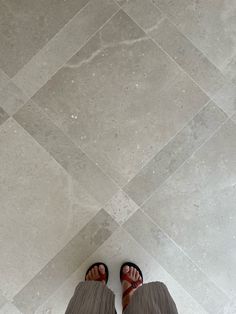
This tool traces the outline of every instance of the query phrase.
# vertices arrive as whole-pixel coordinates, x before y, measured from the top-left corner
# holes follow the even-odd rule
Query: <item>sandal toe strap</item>
[[[124,280],[130,283],[131,285],[130,287],[126,289],[123,293],[123,298],[127,295],[134,289],[138,288],[143,282],[142,280],[133,281],[127,274],[123,274],[122,278],[121,279],[123,282]]]

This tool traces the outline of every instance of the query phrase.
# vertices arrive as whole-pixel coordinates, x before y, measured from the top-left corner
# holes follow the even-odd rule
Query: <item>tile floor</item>
[[[235,0],[145,0],[62,0],[54,1],[0,0],[0,162],[1,166],[0,185],[0,314],[63,314],[75,287],[89,265],[96,260],[102,260],[109,264],[111,271],[110,285],[117,294],[117,308],[120,312],[120,289],[118,274],[120,264],[127,259],[135,261],[142,267],[146,281],[161,280],[167,284],[176,302],[180,314],[236,314],[236,4]]]

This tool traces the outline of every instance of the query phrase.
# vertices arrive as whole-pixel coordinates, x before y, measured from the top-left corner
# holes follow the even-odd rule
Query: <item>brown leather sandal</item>
[[[98,266],[103,265],[105,269],[105,274],[101,274],[99,271],[100,277],[96,280],[94,281],[105,281],[106,283],[107,284],[109,276],[109,273],[107,265],[103,263],[94,263],[94,264],[90,266],[86,273],[85,278],[86,281],[86,277],[90,270],[94,268],[95,266],[100,267]]]
[[[130,283],[132,285],[124,291],[122,297],[122,299],[128,295],[132,290],[136,289],[142,285],[143,283],[143,276],[142,272],[139,267],[135,264],[130,262],[127,262],[123,264],[120,269],[120,279],[121,283],[124,281],[126,281]],[[123,272],[123,268],[126,266],[127,266],[135,268],[139,273],[142,279],[140,280],[134,281],[129,277],[128,273],[124,274]],[[123,307],[123,312],[128,305],[128,304]]]

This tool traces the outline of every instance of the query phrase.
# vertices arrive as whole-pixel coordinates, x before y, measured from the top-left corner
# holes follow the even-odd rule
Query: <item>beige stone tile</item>
[[[35,2],[24,0],[20,2],[16,0],[6,1],[1,3],[1,10],[0,14],[1,24],[1,33],[0,37],[1,45],[0,66],[11,78],[23,66],[56,34],[89,0],[59,0],[55,2],[43,0]]]
[[[99,203],[102,206],[117,192],[118,188],[113,181],[102,172],[99,167],[92,162],[58,127],[54,125],[52,121],[45,115],[37,105],[30,101],[20,110],[14,116],[18,123],[26,129],[42,147],[44,147],[57,161],[61,165],[65,168],[70,175],[78,181],[80,185],[90,193]]]
[[[30,97],[38,91],[57,71],[62,65],[72,57],[101,26],[118,10],[118,7],[113,0],[95,0],[89,2],[79,13],[75,15],[67,25],[51,40],[18,72],[14,78],[14,82]],[[73,0],[76,3],[81,1]],[[87,2],[87,0],[82,1]]]
[[[235,252],[236,238],[236,214],[235,210],[236,196],[235,190],[236,186],[236,145],[235,141],[236,133],[236,126],[232,121],[228,120],[206,144],[204,145],[156,191],[144,206],[144,209],[160,226],[191,258],[208,276],[219,288],[231,297],[235,296],[236,290]]]
[[[81,186],[77,180],[72,179],[62,167],[22,128],[12,119],[8,119],[0,128],[0,145],[1,149],[0,160],[2,167],[0,179],[1,210],[0,215],[1,226],[0,249],[0,270],[1,276],[0,289],[7,298],[11,298],[31,280],[60,249],[96,214],[100,207],[97,201]]]
[[[13,114],[25,104],[29,98],[25,95],[23,93],[14,83],[10,82],[0,91],[0,106],[10,115],[12,115]]]
[[[141,205],[145,200],[149,198],[152,193],[190,157],[196,149],[200,147],[220,126],[227,118],[226,114],[212,102],[210,102],[167,144],[149,163],[146,164],[141,170],[124,188],[125,190],[137,204]]]
[[[140,0],[128,0],[123,3],[122,8],[145,30],[147,34],[171,56],[193,79],[199,86],[211,96],[224,84],[225,79],[220,71],[207,59],[205,55],[192,44],[165,16],[157,7],[154,3],[150,0],[144,2]]]
[[[22,314],[13,304],[9,303],[5,304],[1,309],[0,307],[0,314]]]
[[[7,75],[0,69],[0,91],[9,81],[9,79]]]
[[[199,50],[183,35],[180,32],[168,19],[164,19],[159,25],[158,27],[153,29],[149,33],[156,43],[162,47],[193,79],[209,96],[213,96],[222,86],[226,80],[222,74],[206,57],[203,53]]]
[[[230,79],[236,84],[236,54],[225,66],[222,70],[222,71],[227,78]]]
[[[236,111],[236,82],[228,82],[214,95],[213,99],[219,107],[223,109],[228,115],[230,118]]]
[[[236,115],[235,113],[232,117],[232,119],[236,124]]]
[[[105,205],[104,209],[121,225],[138,209],[138,205],[125,193],[121,190],[115,194],[109,202]]]
[[[189,38],[197,48],[205,54],[210,61],[220,69],[224,67],[225,63],[235,55],[236,49],[235,31],[236,25],[236,4],[234,0],[217,0],[213,1],[209,0],[202,0],[198,1],[192,0],[169,1],[163,0],[152,0],[163,12],[169,16],[170,20],[176,24],[181,32]]]
[[[122,229],[119,228],[102,244],[81,266],[44,304],[37,310],[35,314],[42,314],[48,311],[52,314],[63,314],[78,282],[84,279],[84,275],[88,267],[95,261],[105,261],[109,267],[110,274],[108,286],[116,293],[116,309],[118,310],[118,314],[121,314],[121,289],[119,279],[119,270],[122,263],[130,259],[139,265],[143,272],[145,282],[154,281],[163,281],[168,287],[174,299],[181,314],[205,314],[207,313],[170,275],[155,259],[151,256],[126,232]]]
[[[226,306],[224,310],[224,313],[228,314],[232,314],[236,313],[236,300],[234,297]]]
[[[175,63],[166,56],[124,12],[118,12],[100,32],[89,41],[87,45],[74,56],[33,98],[38,104],[63,131],[69,136],[109,175],[122,185],[132,178],[166,143],[173,136],[193,117],[208,100],[207,96],[184,74]]]
[[[104,210],[100,210],[97,215],[92,218],[88,223],[47,265],[14,297],[14,303],[23,313],[28,314],[34,313],[37,308],[46,301],[51,294],[55,292],[60,285],[100,246],[114,232],[118,226],[114,220]]]
[[[151,0],[141,1],[143,0],[125,0],[123,1],[117,1],[122,7],[122,8],[128,15],[134,19],[136,23],[137,23],[148,33],[157,28],[159,24],[165,17],[165,15],[153,4]]]
[[[192,78],[209,96],[213,96],[224,83],[225,79],[220,71],[207,59],[205,55],[192,44],[165,16],[154,4],[151,0],[144,2],[140,0],[128,0],[123,3],[122,8],[145,30],[147,34],[171,56]]]
[[[5,121],[6,121],[9,116],[8,115],[0,106],[0,125]]]
[[[134,213],[134,214],[124,225],[124,227],[160,264],[189,294],[204,308],[206,312],[211,314],[216,313],[223,313],[224,308],[229,303],[229,298],[216,286],[208,278],[192,261],[165,233],[139,210]]]
[[[2,291],[0,291],[0,310],[2,308],[5,303],[7,303],[7,301],[3,295]]]

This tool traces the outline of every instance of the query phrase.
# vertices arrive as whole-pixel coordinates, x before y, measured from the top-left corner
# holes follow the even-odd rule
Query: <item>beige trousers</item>
[[[71,300],[70,301],[65,314],[116,314],[115,305],[115,297],[113,292],[108,287],[104,286],[99,282],[89,281],[79,283]],[[124,313],[125,314],[178,314],[176,306],[166,286],[160,282],[152,282],[144,285],[136,290],[130,302]]]

